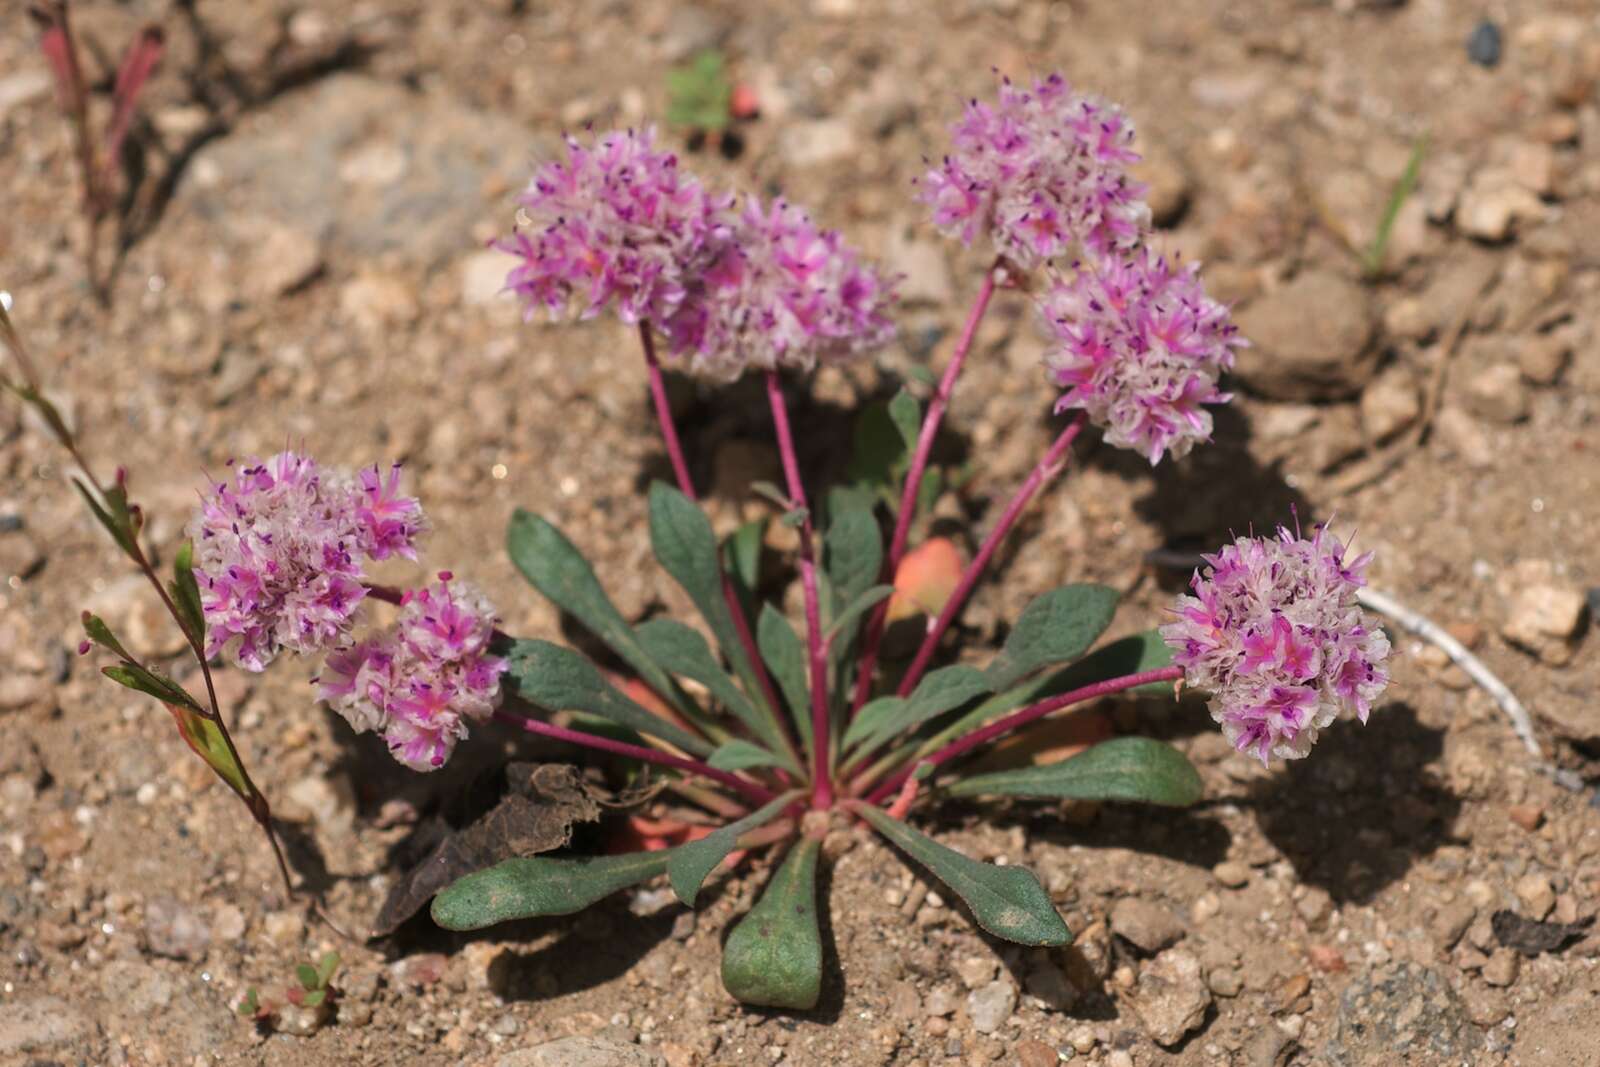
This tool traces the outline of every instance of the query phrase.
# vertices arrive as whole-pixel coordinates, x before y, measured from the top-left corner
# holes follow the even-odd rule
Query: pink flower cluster
[[[1046,353],[1045,362],[1053,381],[1065,390],[1056,409],[1081,409],[1102,429],[1109,444],[1135,450],[1155,464],[1165,453],[1180,458],[1196,443],[1210,440],[1213,419],[1202,405],[1226,402],[1231,397],[1218,388],[1219,375],[1233,366],[1235,348],[1245,345],[1226,308],[1205,296],[1195,263],[1184,269],[1142,246],[1129,253],[1086,259],[1069,279],[1057,281],[1040,303],[1040,311],[1057,344]]]
[[[1276,538],[1241,538],[1205,559],[1207,566],[1191,580],[1193,595],[1179,597],[1174,607],[1176,620],[1160,628],[1189,684],[1211,693],[1210,711],[1236,749],[1267,761],[1273,755],[1289,759],[1306,756],[1321,730],[1340,717],[1363,721],[1389,681],[1384,665],[1391,649],[1386,634],[1367,620],[1355,598],[1371,553],[1347,561],[1345,546],[1320,526],[1309,540],[1280,527]]]
[[[287,450],[265,461],[251,461],[235,469],[233,479],[212,483],[187,531],[196,548],[194,568],[208,625],[208,654],[214,655],[230,644],[238,664],[252,671],[263,671],[282,648],[305,655],[347,642],[355,611],[365,596],[362,562],[400,555],[415,559],[415,542],[425,526],[418,501],[399,494],[399,468],[395,466],[385,479],[374,466],[356,476],[324,471],[311,459]]]
[[[381,731],[395,759],[414,770],[429,771],[444,765],[457,742],[468,735],[467,722],[488,720],[498,703],[505,660],[490,653],[489,646],[494,633],[495,613],[487,598],[467,583],[453,583],[450,572],[440,572],[437,584],[406,593],[399,619],[391,630],[329,655],[319,682],[319,697],[343,715],[358,732]]]
[[[895,330],[886,310],[893,294],[882,277],[863,263],[837,232],[818,229],[805,211],[778,199],[765,209],[759,197],[749,196],[744,210],[733,220],[721,256],[696,281],[678,310],[661,324],[671,357],[684,360],[691,371],[716,380],[732,381],[747,368],[809,370],[817,363],[846,359],[888,342]]]
[[[920,197],[929,207],[936,227],[968,244],[987,236],[1001,256],[1024,271],[1078,249],[1101,252],[1134,245],[1149,228],[1150,212],[1143,198],[1145,187],[1129,178],[1127,167],[1140,158],[1132,149],[1134,130],[1121,109],[1105,101],[1073,92],[1061,75],[1053,74],[1024,91],[1003,78],[995,105],[971,99],[961,118],[950,127],[951,151],[920,179]]]
[[[522,260],[508,275],[507,287],[522,296],[530,315],[541,307],[557,315],[577,300],[586,318],[612,302],[624,323],[648,322],[667,337],[667,357],[681,361],[689,370],[724,382],[736,378],[748,366],[810,368],[818,362],[845,358],[886,342],[894,332],[887,311],[893,288],[834,232],[818,229],[804,212],[780,200],[765,208],[755,196],[739,211],[732,196],[714,196],[678,167],[676,156],[653,148],[653,131],[605,133],[590,148],[569,137],[566,162],[545,163],[519,201],[532,225],[495,244]]]
[[[320,692],[360,732],[381,729],[396,759],[417,770],[440,767],[467,730],[466,721],[488,718],[498,702],[504,661],[487,651],[494,628],[494,610],[481,594],[441,573],[437,585],[404,593],[399,621],[389,632],[356,641],[353,634],[358,609],[368,595],[363,563],[398,556],[416,559],[416,541],[426,526],[418,500],[402,494],[398,464],[383,473],[376,465],[353,474],[321,468],[313,459],[289,452],[239,466],[232,479],[212,483],[187,531],[195,546],[194,570],[206,618],[210,656],[230,647],[238,664],[252,671],[263,671],[282,649],[304,655],[329,652]]]
[[[608,132],[588,146],[568,136],[566,160],[541,165],[519,200],[530,225],[495,244],[523,261],[508,274],[507,287],[522,296],[530,316],[542,307],[555,317],[576,301],[586,319],[613,301],[622,321],[663,320],[682,302],[689,280],[717,259],[724,244],[729,199],[710,196],[695,177],[680,170],[675,154],[655,149],[653,129]]]

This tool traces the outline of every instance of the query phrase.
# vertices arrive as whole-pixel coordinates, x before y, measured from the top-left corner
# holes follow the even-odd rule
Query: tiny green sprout
[[[1367,280],[1372,281],[1382,277],[1387,249],[1399,212],[1416,188],[1427,147],[1427,139],[1425,135],[1415,141],[1405,167],[1386,204],[1372,242],[1363,256],[1363,273]]]
[[[733,87],[725,72],[725,61],[719,51],[705,50],[696,55],[688,64],[672,69],[666,76],[668,96],[667,119],[673,125],[691,130],[715,133],[725,129],[730,122]]]

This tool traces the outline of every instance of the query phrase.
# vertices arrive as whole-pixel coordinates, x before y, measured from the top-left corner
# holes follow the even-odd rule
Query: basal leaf
[[[779,767],[801,773],[792,762],[762,746],[744,739],[733,739],[722,744],[706,759],[710,766],[720,770],[733,771],[763,767]]]
[[[668,618],[656,618],[638,627],[636,633],[645,650],[668,670],[702,684],[718,702],[776,752],[785,751],[784,738],[774,732],[776,724],[773,718],[762,713],[726,672],[701,634],[688,626]]]
[[[674,850],[663,850],[614,856],[554,858],[539,856],[510,859],[490,868],[463,877],[442,891],[434,900],[430,911],[435,922],[446,929],[462,931],[479,929],[514,919],[573,914],[617,891],[664,872]]]
[[[760,583],[760,569],[766,520],[758,519],[740,525],[725,541],[723,547],[725,569],[735,583],[747,611],[753,613],[752,601]]]
[[[1033,703],[1101,681],[1170,665],[1172,652],[1156,630],[1149,630],[1111,642],[1071,665],[1016,685],[987,700],[939,731],[920,747],[919,753],[926,754],[954,738],[1001,715]],[[1171,683],[1154,683],[1128,691],[1137,694],[1171,694]]]
[[[894,586],[885,584],[871,587],[851,601],[835,616],[825,631],[825,637],[831,640],[846,641],[853,635],[854,630],[862,615],[895,593]]]
[[[955,892],[967,905],[980,926],[993,935],[1025,945],[1062,945],[1071,942],[1071,934],[1035,876],[1021,867],[993,865],[977,861],[936,842],[872,805],[859,805],[855,810],[885,837]]]
[[[713,747],[709,742],[656,715],[627,697],[608,682],[588,660],[573,650],[540,639],[515,640],[510,650],[507,676],[513,689],[525,698],[551,711],[576,710],[588,712],[630,729],[665,740],[694,755],[707,756]]]
[[[551,522],[520,508],[513,515],[506,534],[509,557],[525,577],[542,595],[574,618],[611,649],[658,694],[680,712],[691,705],[665,671],[641,648],[629,624],[614,606],[582,554]]]
[[[705,837],[675,848],[667,866],[667,872],[674,891],[682,902],[692,908],[705,879],[728,855],[736,846],[739,837],[772,821],[795,799],[797,793],[790,793],[776,798],[758,810],[713,832]]]
[[[794,845],[753,909],[731,930],[724,946],[721,974],[725,989],[745,1004],[796,1010],[811,1010],[820,998],[822,971],[822,947],[816,900],[816,875],[820,843],[805,837]]]
[[[723,652],[727,656],[747,694],[764,707],[761,688],[734,624],[724,587],[724,578],[714,532],[703,510],[680,491],[656,481],[649,492],[649,521],[652,544],[657,560],[688,594],[707,623]],[[777,709],[768,709],[774,717]]]
[[[1036,598],[1026,607],[1014,626],[1001,651],[987,669],[994,690],[1008,688],[1035,671],[1052,664],[1073,660],[1080,656],[1106,628],[1113,617],[1119,596],[1116,590],[1099,585],[1075,584],[1058,588]]]
[[[806,649],[786,617],[770,604],[763,604],[757,623],[757,642],[759,651],[789,707],[790,717],[800,734],[805,750],[809,755],[812,743]]]
[[[921,432],[922,407],[919,401],[907,389],[901,388],[888,404],[888,413],[903,444],[905,453],[904,466],[909,467],[910,458],[914,454]]]
[[[885,697],[875,700],[864,706],[845,732],[842,746],[847,749],[860,744],[863,755],[899,734],[964,705],[969,701],[992,691],[986,673],[966,665],[951,665],[931,672],[922,679],[908,698]]]
[[[951,796],[1007,796],[1142,802],[1167,806],[1188,806],[1199,800],[1204,790],[1197,771],[1184,756],[1170,745],[1148,738],[1129,737],[1107,740],[1067,759],[1048,765],[979,775],[954,782],[946,791]]]

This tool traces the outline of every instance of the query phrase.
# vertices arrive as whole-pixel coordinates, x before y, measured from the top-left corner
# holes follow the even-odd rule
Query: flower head
[[[1161,635],[1174,652],[1174,662],[1185,669],[1185,682],[1212,693],[1209,710],[1235,748],[1267,762],[1271,756],[1300,759],[1308,753],[1320,730],[1339,718],[1355,718],[1364,723],[1390,678],[1383,664],[1391,651],[1387,636],[1364,615],[1355,598],[1371,553],[1346,561],[1346,546],[1320,526],[1309,540],[1280,526],[1276,538],[1240,538],[1206,560],[1191,582],[1193,594],[1177,598],[1174,621],[1161,627]]]
[[[307,654],[347,643],[354,613],[364,598],[362,559],[413,553],[413,540],[421,528],[421,510],[414,499],[398,497],[397,473],[392,473],[386,486],[371,492],[339,471],[323,471],[314,460],[287,450],[265,461],[250,461],[236,468],[233,478],[211,484],[187,530],[195,546],[194,569],[208,626],[210,655],[231,644],[238,664],[256,672],[265,669],[281,648]]]
[[[753,195],[731,223],[717,259],[694,281],[678,310],[661,324],[671,357],[684,361],[692,371],[724,382],[738,377],[747,367],[811,369],[818,362],[842,361],[887,342],[895,331],[886,310],[893,297],[891,285],[873,268],[863,263],[837,232],[817,228],[806,212],[780,199],[766,207]]]
[[[1088,257],[1070,279],[1057,282],[1039,305],[1055,344],[1044,357],[1053,382],[1065,389],[1056,409],[1081,409],[1102,428],[1109,443],[1137,451],[1155,464],[1165,453],[1180,458],[1196,443],[1210,440],[1212,418],[1202,405],[1225,402],[1231,397],[1218,389],[1218,376],[1233,365],[1234,349],[1245,345],[1226,308],[1207,297],[1199,281],[1197,263],[1184,269],[1142,246],[1131,253]]]
[[[1024,270],[1078,248],[1101,251],[1132,246],[1148,229],[1150,216],[1142,185],[1130,179],[1126,169],[1140,157],[1132,150],[1133,127],[1118,106],[1074,92],[1059,74],[1052,74],[1025,91],[1003,78],[996,104],[970,100],[961,118],[950,127],[951,151],[920,180],[920,198],[930,207],[937,228],[969,245],[980,236],[988,236],[999,254]]]
[[[359,732],[380,731],[397,761],[423,772],[444,765],[458,740],[468,736],[468,722],[486,720],[498,705],[505,660],[488,652],[496,621],[493,607],[479,591],[442,571],[436,584],[406,593],[398,622],[390,631],[329,656],[319,681],[319,694]]]
[[[519,200],[529,224],[494,245],[523,259],[508,275],[507,287],[522,296],[530,318],[540,307],[557,316],[576,301],[586,319],[611,302],[624,323],[665,319],[682,300],[688,279],[706,267],[721,246],[715,241],[725,223],[727,201],[710,196],[696,178],[680,170],[675,154],[655,149],[652,128],[605,133],[589,145],[567,137],[567,159],[541,165]]]

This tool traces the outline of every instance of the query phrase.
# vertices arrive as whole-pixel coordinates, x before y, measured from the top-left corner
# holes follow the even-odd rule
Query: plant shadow
[[[1323,888],[1339,903],[1368,904],[1386,887],[1404,878],[1418,862],[1454,839],[1451,830],[1461,809],[1461,800],[1422,770],[1442,754],[1444,731],[1421,723],[1410,704],[1390,703],[1374,710],[1367,725],[1341,724],[1323,734],[1311,759],[1289,761],[1282,771],[1254,785],[1245,804],[1254,808],[1261,829],[1293,866],[1301,882]]]

